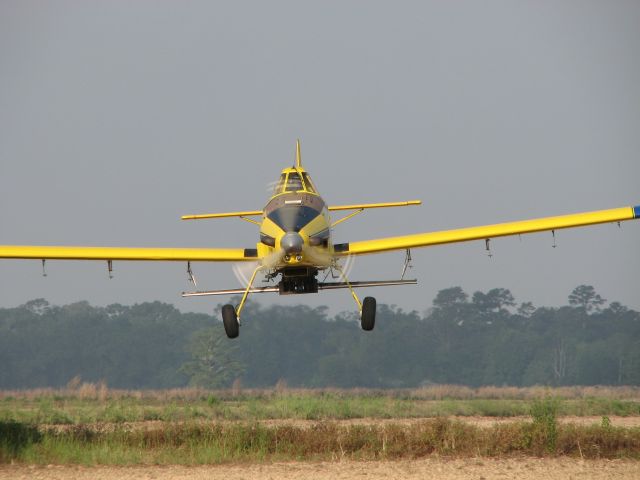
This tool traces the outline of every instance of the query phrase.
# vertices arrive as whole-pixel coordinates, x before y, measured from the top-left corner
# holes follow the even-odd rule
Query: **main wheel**
[[[234,338],[238,337],[239,333],[239,325],[235,308],[231,305],[227,304],[222,307],[222,314],[223,322],[226,334],[230,338]]]
[[[363,301],[362,307],[361,320],[361,326],[363,330],[368,331],[373,330],[375,324],[376,306],[376,299],[372,297],[365,297]]]

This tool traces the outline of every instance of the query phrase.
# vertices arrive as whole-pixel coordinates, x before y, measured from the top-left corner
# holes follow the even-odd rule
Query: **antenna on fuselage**
[[[296,142],[296,168],[301,168],[301,154],[300,143],[299,138]]]

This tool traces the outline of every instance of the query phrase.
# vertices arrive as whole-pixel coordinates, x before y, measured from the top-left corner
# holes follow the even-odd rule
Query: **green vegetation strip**
[[[426,400],[407,397],[325,393],[311,394],[292,393],[266,395],[218,396],[213,393],[204,393],[198,397],[164,399],[151,396],[123,396],[115,398],[85,398],[47,394],[31,397],[8,396],[0,401],[0,421],[8,421],[39,424],[78,425],[101,422],[114,423],[152,421],[229,420],[252,421],[273,419],[338,420],[361,418],[424,418],[446,416],[477,416],[508,417],[528,415],[537,399],[515,399],[495,398]],[[557,407],[558,415],[587,416],[640,416],[640,400],[601,398],[575,398],[562,400]]]
[[[257,424],[228,424],[164,423],[159,428],[128,431],[120,427],[108,432],[97,432],[85,426],[71,426],[59,431],[41,430],[34,426],[13,422],[0,422],[0,463],[19,462],[34,464],[114,464],[119,465],[142,464],[209,464],[237,461],[329,460],[348,459],[362,460],[418,458],[434,454],[456,456],[489,456],[522,455],[547,456],[567,455],[585,458],[627,458],[640,459],[640,428],[614,428],[604,420],[600,426],[557,425],[553,417],[542,413],[531,422],[520,422],[484,428],[442,418],[429,420],[410,425],[341,425],[330,422],[319,422],[307,428],[296,426],[268,426]]]

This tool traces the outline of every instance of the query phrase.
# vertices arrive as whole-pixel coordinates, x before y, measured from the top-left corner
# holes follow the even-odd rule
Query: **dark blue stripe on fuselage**
[[[640,218],[640,205],[633,207],[634,214],[634,218]]]
[[[311,207],[295,205],[290,205],[277,208],[267,216],[268,218],[286,232],[298,232],[303,228],[321,213],[317,210]]]

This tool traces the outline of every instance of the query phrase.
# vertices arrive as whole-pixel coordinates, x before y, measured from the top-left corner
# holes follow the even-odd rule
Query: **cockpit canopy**
[[[273,195],[278,195],[283,193],[302,192],[314,194],[318,194],[309,176],[305,171],[292,170],[284,171],[281,176],[274,190]]]

